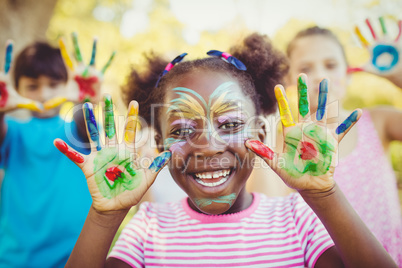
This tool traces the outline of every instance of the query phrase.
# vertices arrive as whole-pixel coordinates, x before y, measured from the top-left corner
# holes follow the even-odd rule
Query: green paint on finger
[[[78,37],[77,33],[73,32],[75,33],[72,33],[72,36],[74,48],[76,60],[79,62],[82,62],[82,57],[78,42]]]
[[[105,107],[105,132],[108,138],[113,138],[115,135],[115,125],[113,109],[113,104],[111,96],[107,95],[104,99]]]
[[[300,76],[298,79],[298,85],[299,113],[304,117],[308,114],[309,110],[308,98],[306,81],[304,76]]]

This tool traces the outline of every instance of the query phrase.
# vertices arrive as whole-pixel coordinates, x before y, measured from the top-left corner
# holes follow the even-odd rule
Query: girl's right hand
[[[12,86],[9,71],[11,66],[12,60],[12,55],[13,45],[12,41],[7,41],[6,46],[5,60],[4,71],[0,71],[0,112],[6,112],[14,110],[20,108],[28,109],[34,111],[40,111],[43,109],[40,103],[27,98],[25,98],[18,94],[14,87]]]
[[[112,99],[109,95],[105,95],[104,99],[105,105],[104,117],[105,141],[105,145],[101,147],[98,130],[93,111],[92,104],[86,102],[83,107],[86,124],[88,137],[91,144],[91,153],[88,155],[84,155],[77,152],[60,139],[56,139],[54,143],[57,148],[79,167],[81,168],[87,180],[89,190],[92,196],[94,209],[99,212],[126,210],[139,203],[142,197],[152,184],[160,170],[167,164],[171,156],[169,151],[162,152],[152,163],[149,167],[142,166],[144,161],[140,159],[136,159],[134,145],[136,128],[138,116],[138,103],[132,100],[128,108],[127,121],[124,132],[124,141],[119,144],[117,140],[114,120]]]

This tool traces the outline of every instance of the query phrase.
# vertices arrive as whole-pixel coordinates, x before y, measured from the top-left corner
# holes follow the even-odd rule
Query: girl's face
[[[329,37],[321,35],[314,35],[297,39],[291,52],[289,57],[290,63],[290,67],[288,79],[289,84],[295,84],[297,81],[297,76],[301,73],[305,73],[308,77],[309,98],[311,110],[316,111],[318,104],[319,84],[322,79],[325,78],[329,79],[329,83],[328,104],[342,98],[345,93],[348,81],[347,70],[347,65],[342,52],[341,46]]]
[[[245,96],[236,80],[224,74],[205,70],[197,70],[180,77],[168,86],[162,116],[166,116],[167,120],[162,120],[161,127],[165,149],[169,149],[172,153],[172,157],[169,163],[169,169],[176,183],[188,194],[192,208],[207,214],[235,213],[246,208],[251,204],[252,196],[246,192],[244,186],[253,168],[254,154],[245,147],[244,143],[247,138],[256,138],[256,116],[255,106],[249,97]]]

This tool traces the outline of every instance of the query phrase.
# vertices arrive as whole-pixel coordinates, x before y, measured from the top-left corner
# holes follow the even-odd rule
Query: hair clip
[[[183,59],[187,54],[188,53],[182,53],[174,59],[169,63],[167,65],[164,70],[160,75],[156,83],[155,87],[157,87],[162,77],[168,73],[174,66],[177,63],[181,62]]]
[[[215,56],[220,57],[224,60],[233,65],[238,69],[244,71],[248,70],[247,69],[245,65],[238,59],[234,57],[230,54],[225,52],[223,52],[216,50],[211,50],[207,52],[207,55],[211,56]]]

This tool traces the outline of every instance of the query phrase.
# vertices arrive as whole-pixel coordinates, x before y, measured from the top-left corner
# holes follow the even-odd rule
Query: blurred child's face
[[[161,122],[162,136],[165,148],[172,152],[172,157],[169,163],[170,171],[175,181],[188,195],[191,201],[190,206],[207,214],[233,213],[242,210],[245,202],[252,200],[250,194],[245,191],[244,186],[253,168],[254,154],[245,147],[244,143],[247,138],[251,137],[256,129],[255,116],[255,106],[249,97],[245,96],[236,80],[226,74],[208,71],[197,70],[181,77],[169,85],[167,90],[164,108],[161,115],[167,118]]]
[[[18,86],[18,90],[21,96],[43,103],[53,98],[61,96],[65,96],[66,84],[65,82],[60,80],[56,80],[47,76],[42,75],[37,78],[33,78],[25,76],[19,78]],[[33,115],[40,118],[46,118],[56,116],[59,112],[60,107],[56,107],[42,112],[34,112]]]
[[[321,35],[313,35],[313,36],[298,38],[290,55],[289,83],[294,85],[297,81],[297,76],[301,73],[307,74],[308,78],[309,98],[311,110],[315,112],[318,105],[319,83],[324,78],[328,78],[330,83],[329,85],[328,104],[342,98],[345,93],[347,85],[347,65],[343,55],[342,50],[338,43],[337,43],[329,37]]]

